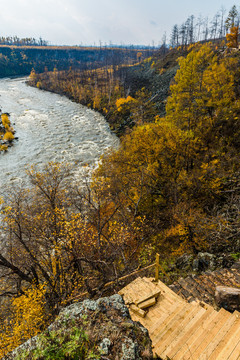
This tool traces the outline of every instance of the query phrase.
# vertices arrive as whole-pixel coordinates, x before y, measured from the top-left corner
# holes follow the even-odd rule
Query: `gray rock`
[[[71,305],[62,310],[57,318],[47,329],[46,334],[48,337],[50,332],[62,331],[61,334],[67,335],[66,338],[68,338],[72,331],[78,327],[84,331],[88,335],[91,346],[95,349],[100,349],[103,356],[107,356],[111,359],[132,360],[139,360],[145,358],[143,354],[147,351],[148,355],[148,359],[152,359],[152,351],[151,340],[148,333],[140,323],[132,321],[128,309],[120,295],[113,295],[113,296],[101,298],[97,300],[86,300]],[[36,348],[43,350],[42,347],[45,346],[41,339],[46,335],[43,333],[42,337],[36,337],[28,341],[3,358],[2,360],[17,360],[23,352],[27,353],[27,360],[30,360]]]
[[[198,272],[199,270],[199,259],[194,259],[192,264],[192,268],[194,272]]]
[[[134,360],[139,359],[137,348],[136,344],[131,340],[133,339],[127,338],[122,345],[122,355],[121,360]]]
[[[184,254],[176,260],[176,267],[179,269],[188,269],[192,264],[193,256],[194,255]]]
[[[240,289],[238,288],[228,287],[222,286],[218,286],[216,287],[215,296],[215,301],[217,306],[222,307],[227,310],[232,312],[236,310],[240,311]]]
[[[199,269],[200,271],[204,271],[208,269],[210,270],[214,270],[216,267],[216,256],[210,253],[204,252],[206,253],[199,252],[201,253],[198,253],[197,257],[199,260]]]
[[[102,355],[108,355],[110,346],[111,346],[111,343],[110,339],[106,338],[104,338],[100,344],[99,347],[100,350]]]

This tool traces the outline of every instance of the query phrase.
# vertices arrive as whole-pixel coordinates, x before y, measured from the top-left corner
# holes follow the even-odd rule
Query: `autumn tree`
[[[5,241],[0,253],[0,267],[2,272],[1,289],[1,296],[15,296],[23,293],[25,287],[30,287],[34,284],[39,285],[44,283],[46,288],[46,303],[50,310],[62,303],[77,289],[86,287],[91,294],[93,288],[119,276],[119,273],[124,272],[133,263],[133,259],[141,243],[141,229],[135,221],[124,222],[120,215],[120,203],[112,201],[108,194],[109,190],[105,188],[104,183],[99,180],[84,189],[71,188],[66,167],[51,163],[45,167],[44,172],[39,172],[34,168],[29,171],[29,177],[32,187],[27,190],[21,188],[15,189],[12,196],[9,192],[7,203],[2,203],[3,228],[5,236]],[[92,273],[92,282],[87,281]],[[138,218],[139,224],[143,223]]]
[[[227,34],[226,33],[227,45],[229,48],[238,48],[238,40],[239,32],[239,28],[238,26],[234,26],[230,28],[230,32]]]
[[[172,248],[196,252],[209,246],[211,242],[207,234],[211,231],[216,231],[217,224],[212,217],[211,212],[221,197],[224,186],[226,176],[232,176],[233,166],[237,166],[237,161],[239,130],[237,130],[239,122],[239,101],[237,97],[236,80],[239,76],[237,60],[230,56],[221,56],[211,44],[191,46],[187,58],[179,58],[180,67],[170,88],[170,96],[167,101],[165,118],[155,117],[155,124],[146,124],[134,128],[132,132],[124,138],[119,151],[105,157],[99,170],[99,176],[103,177],[112,197],[120,197],[129,216],[145,216],[151,229],[146,236],[150,239],[158,239],[162,252],[165,244]]]
[[[49,317],[45,308],[45,300],[44,296],[46,291],[43,285],[37,286],[33,285],[31,289],[25,289],[24,294],[10,300],[7,305],[7,309],[4,309],[4,305],[2,302],[1,307],[4,311],[0,312],[1,337],[0,338],[0,354],[1,358],[25,341],[41,332],[43,328],[46,324]]]
[[[239,21],[238,18],[238,12],[236,6],[237,5],[233,5],[233,6],[230,10],[228,14],[227,19],[225,21],[225,25],[227,30],[229,30],[231,28],[239,25],[238,22]]]

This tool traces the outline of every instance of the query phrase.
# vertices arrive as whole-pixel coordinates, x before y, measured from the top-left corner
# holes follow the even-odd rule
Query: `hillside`
[[[239,72],[240,56],[238,50],[227,48],[224,44],[202,43],[157,53],[145,60],[138,54],[136,64],[113,64],[92,69],[45,72],[41,75],[32,70],[30,77],[30,85],[67,95],[74,100],[103,113],[109,122],[111,127],[122,138],[119,150],[105,153],[89,184],[72,184],[68,176],[70,171],[66,165],[49,163],[40,173],[35,166],[28,171],[29,185],[27,189],[11,189],[2,204],[3,230],[7,246],[0,252],[0,265],[3,272],[0,284],[3,297],[0,319],[4,335],[0,348],[9,351],[31,336],[35,335],[52,320],[63,306],[80,292],[85,292],[91,297],[100,295],[108,281],[116,281],[136,268],[150,264],[158,251],[163,269],[184,253],[197,259],[199,253],[206,252],[220,256],[224,253],[238,258],[240,252],[239,243],[239,189],[240,111]],[[27,321],[28,327],[22,325]]]
[[[27,46],[5,45],[0,45],[0,77],[23,75],[29,75],[29,74],[33,68],[38,72],[51,71],[55,68],[62,70],[69,70],[70,67],[76,69],[90,69],[102,66],[103,64],[108,65],[118,64],[123,62],[131,64],[137,61],[137,54],[140,50],[127,48],[126,49],[112,48],[91,48],[63,46]],[[153,52],[150,50],[141,50],[142,56],[146,57]]]

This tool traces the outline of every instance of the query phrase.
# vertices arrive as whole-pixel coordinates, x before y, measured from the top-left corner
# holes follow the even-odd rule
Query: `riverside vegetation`
[[[1,123],[3,124],[0,124],[0,151],[7,151],[9,145],[11,145],[11,144],[14,139],[14,130],[10,122],[9,115],[5,113],[2,113],[1,116]]]
[[[105,283],[118,278],[138,266],[152,261],[156,251],[160,252],[162,260],[171,260],[184,253],[196,254],[201,251],[238,253],[240,249],[239,238],[239,221],[240,199],[239,186],[240,112],[239,69],[240,57],[239,52],[220,44],[205,43],[176,48],[166,54],[157,55],[134,66],[108,67],[81,73],[71,70],[64,72],[57,71],[41,74],[31,73],[30,82],[38,87],[66,93],[73,98],[105,113],[113,128],[122,135],[120,148],[103,156],[90,184],[70,184],[67,166],[60,164],[49,163],[41,173],[34,167],[28,173],[30,184],[29,189],[21,188],[10,189],[2,203],[3,230],[5,241],[0,253],[2,309],[0,319],[2,327],[1,356],[41,330],[59,310],[75,294],[86,289],[91,297],[100,293]],[[166,87],[161,91],[156,84],[157,80]],[[167,86],[171,82],[168,95]]]

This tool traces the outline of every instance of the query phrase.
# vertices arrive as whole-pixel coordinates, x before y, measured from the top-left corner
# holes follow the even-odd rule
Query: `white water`
[[[0,79],[0,107],[2,111],[10,113],[10,119],[13,126],[16,131],[15,136],[19,138],[9,150],[5,153],[0,153],[0,185],[17,181],[26,177],[25,170],[34,164],[41,166],[50,161],[59,162],[66,162],[72,164],[75,176],[79,178],[83,175],[83,169],[91,169],[96,166],[100,156],[110,147],[118,147],[118,138],[111,132],[107,123],[103,116],[79,104],[74,103],[65,97],[55,94],[43,91],[30,87],[25,84],[25,78],[21,79]]]

